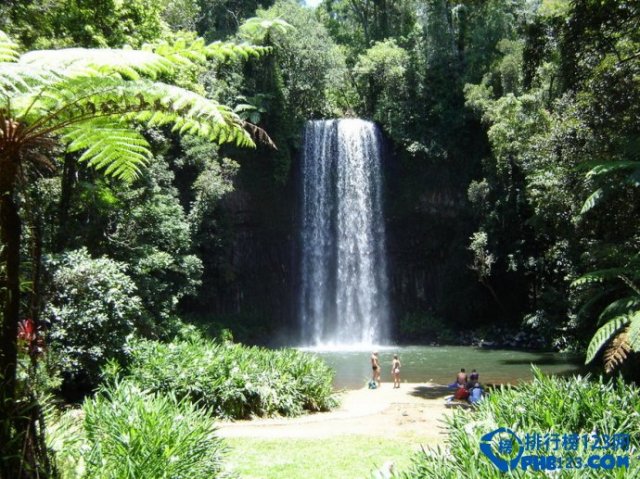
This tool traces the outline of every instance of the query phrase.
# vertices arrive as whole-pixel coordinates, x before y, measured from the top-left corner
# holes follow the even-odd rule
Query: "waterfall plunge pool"
[[[456,373],[464,367],[469,374],[474,367],[479,372],[481,384],[515,384],[519,381],[529,381],[533,377],[531,365],[535,365],[548,374],[568,374],[580,372],[583,362],[583,357],[576,354],[565,353],[486,349],[468,346],[381,346],[377,348],[382,368],[382,383],[392,381],[390,371],[393,354],[398,354],[402,364],[401,375],[402,381],[420,383],[431,382],[439,384],[448,384],[454,381]],[[372,350],[361,348],[349,349],[331,348],[327,349],[315,348],[301,348],[302,350],[319,356],[336,372],[334,383],[335,389],[357,389],[363,387],[371,378],[370,357]]]

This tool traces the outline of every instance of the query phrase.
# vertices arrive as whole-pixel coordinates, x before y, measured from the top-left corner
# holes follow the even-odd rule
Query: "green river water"
[[[561,353],[487,349],[465,346],[403,346],[401,347],[382,347],[378,349],[382,371],[382,382],[391,381],[391,363],[393,354],[398,354],[402,364],[401,375],[402,381],[421,383],[429,381],[440,384],[448,384],[454,381],[456,373],[463,367],[469,372],[474,368],[479,372],[481,384],[515,383],[521,380],[527,381],[532,378],[531,364],[535,365],[548,374],[568,374],[580,372],[583,358],[578,355]],[[334,386],[339,389],[353,389],[363,387],[371,377],[370,357],[371,351],[326,350],[308,349],[307,351],[322,357],[336,372]]]

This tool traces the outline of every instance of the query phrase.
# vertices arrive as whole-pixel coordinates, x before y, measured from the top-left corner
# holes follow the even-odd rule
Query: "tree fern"
[[[19,140],[28,148],[29,142],[58,135],[71,151],[86,150],[80,157],[81,161],[112,176],[130,181],[140,174],[140,169],[150,158],[149,144],[135,128],[137,124],[148,127],[169,126],[178,133],[196,135],[218,143],[229,142],[241,147],[253,147],[254,143],[249,130],[260,133],[261,138],[271,142],[264,133],[248,124],[230,108],[189,90],[156,80],[178,73],[181,69],[205,62],[212,58],[223,61],[264,54],[268,48],[218,42],[207,45],[202,39],[178,39],[173,42],[145,46],[143,50],[76,48],[30,52],[18,57],[10,54],[13,43],[3,33],[0,37],[0,52],[8,52],[2,57],[13,61],[0,63],[0,114],[22,128]]]
[[[613,338],[616,333],[630,323],[630,317],[625,315],[615,317],[599,328],[593,337],[588,347],[585,362],[585,364],[590,363],[605,344]]]
[[[625,329],[611,340],[604,354],[604,363],[605,371],[609,373],[613,371],[614,369],[625,361],[632,350],[627,339],[627,329]]]
[[[0,31],[0,62],[13,62],[17,60],[19,56],[18,49],[18,45],[2,31]]]

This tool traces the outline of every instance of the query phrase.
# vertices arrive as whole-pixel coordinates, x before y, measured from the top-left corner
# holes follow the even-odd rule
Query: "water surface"
[[[531,364],[534,364],[547,374],[569,374],[580,371],[583,361],[581,356],[567,353],[535,352],[508,350],[493,350],[464,346],[404,346],[395,348],[391,347],[379,348],[379,356],[382,367],[382,381],[391,382],[391,363],[393,354],[398,354],[402,364],[401,375],[403,381],[420,383],[433,382],[440,384],[448,384],[454,381],[456,373],[463,367],[469,372],[474,368],[479,371],[481,383],[508,383],[515,384],[520,380],[532,380]],[[308,350],[321,357],[336,371],[334,387],[351,389],[363,387],[371,377],[370,357],[371,351],[334,351]]]

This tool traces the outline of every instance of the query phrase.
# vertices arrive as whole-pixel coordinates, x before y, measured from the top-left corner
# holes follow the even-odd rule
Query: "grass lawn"
[[[276,439],[230,438],[225,440],[231,449],[225,461],[229,468],[244,479],[369,479],[372,472],[380,468],[386,461],[393,461],[397,470],[406,468],[412,455],[420,446],[417,439],[404,436],[398,439],[353,435],[327,439]]]

